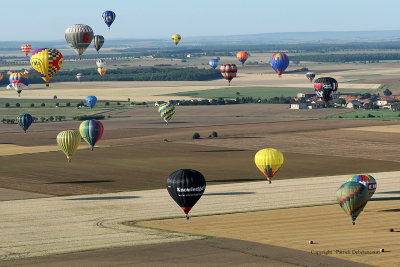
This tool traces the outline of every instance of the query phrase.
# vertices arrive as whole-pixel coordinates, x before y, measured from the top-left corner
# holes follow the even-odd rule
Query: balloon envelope
[[[103,75],[105,74],[107,69],[104,67],[100,68],[98,68],[98,72],[101,76],[105,76]]]
[[[21,49],[23,53],[27,56],[28,56],[28,55],[31,50],[31,45],[29,44],[23,44],[22,46],[21,44]]]
[[[158,111],[159,112],[161,117],[164,121],[168,123],[168,122],[173,116],[175,112],[175,108],[173,104],[169,103],[164,103],[159,106]]]
[[[182,209],[188,218],[188,213],[201,197],[205,190],[206,186],[206,182],[204,176],[199,172],[195,170],[191,169],[180,169],[170,174],[167,180],[167,189],[170,195],[174,200]]]
[[[259,150],[256,154],[254,159],[255,163],[258,168],[266,177],[271,184],[271,178],[275,175],[282,165],[284,161],[284,159],[283,155],[279,150],[271,148],[267,148],[265,149]]]
[[[357,182],[350,181],[345,183],[337,190],[336,195],[338,203],[346,214],[349,215],[354,225],[357,217],[362,211],[369,200],[369,196],[367,188],[364,185]]]
[[[102,17],[104,21],[110,30],[110,28],[111,24],[113,23],[116,17],[116,15],[113,11],[107,10],[109,11],[104,11],[102,15]]]
[[[105,67],[106,63],[107,62],[103,59],[97,59],[96,64],[98,68],[100,68]]]
[[[25,87],[31,87],[30,80],[29,82],[28,76],[29,72],[26,70],[23,72],[15,72],[15,73],[11,71],[8,72],[9,78],[9,84],[7,87],[9,90],[12,86],[17,92],[19,97],[20,95],[20,94]]]
[[[248,53],[244,51],[241,51],[237,53],[237,58],[242,64],[243,65],[248,58]]]
[[[76,76],[76,77],[78,81],[82,81],[84,77],[84,74],[82,73],[78,73]]]
[[[221,73],[224,78],[229,82],[229,86],[231,81],[235,76],[236,78],[237,72],[237,66],[234,64],[223,64],[220,68]]]
[[[90,26],[83,24],[75,24],[68,27],[65,32],[65,38],[67,42],[76,52],[78,55],[80,59],[82,57],[81,56],[87,48],[91,43],[94,35],[92,28]]]
[[[50,48],[40,48],[42,49],[35,50],[32,54],[30,61],[31,66],[32,66],[42,79],[46,82],[46,86],[49,86],[49,83],[51,80],[60,69],[63,63],[63,56],[58,50]]]
[[[96,105],[97,101],[97,98],[94,96],[87,96],[89,97],[85,97],[87,98],[85,99],[87,103],[91,108]]]
[[[29,114],[22,114],[17,117],[17,120],[20,127],[26,132],[28,128],[29,128],[33,121],[33,119],[31,115]]]
[[[58,134],[57,137],[57,143],[59,147],[64,153],[69,161],[77,149],[81,141],[81,136],[76,132],[72,130],[66,130],[68,131],[63,131]]]
[[[369,194],[369,198],[371,198],[375,192],[377,187],[377,185],[376,181],[374,177],[368,174],[357,174],[359,175],[355,175],[348,179],[348,181],[351,181],[360,183],[364,185],[367,189]]]
[[[104,130],[103,124],[100,121],[96,120],[86,120],[81,123],[79,129],[81,135],[84,140],[91,146],[91,150],[93,150],[93,148],[98,141],[99,141],[103,134]]]
[[[175,44],[176,45],[180,42],[181,38],[181,35],[177,34],[173,34],[171,38],[172,38],[172,40]]]
[[[3,76],[2,72],[1,74],[0,72],[0,80],[2,80]]]
[[[317,96],[323,99],[326,103],[333,98],[333,93],[337,91],[338,87],[338,83],[335,78],[327,77],[320,77],[314,81],[314,89],[316,93]]]
[[[306,73],[306,78],[310,80],[310,82],[312,82],[316,75],[314,72],[310,72]]]
[[[288,56],[284,53],[277,53],[273,55],[270,60],[270,64],[271,66],[280,77],[289,65],[289,60]]]
[[[101,35],[94,35],[92,43],[98,53],[99,49],[100,50],[104,43],[104,37]]]
[[[210,59],[209,61],[209,65],[214,69],[218,66],[219,60],[217,59]]]

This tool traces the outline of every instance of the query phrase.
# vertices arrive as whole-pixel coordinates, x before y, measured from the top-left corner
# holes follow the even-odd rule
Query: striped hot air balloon
[[[31,46],[30,44],[23,44],[22,46],[21,44],[21,49],[23,53],[27,56],[28,56],[29,52],[30,52],[32,47]]]
[[[104,130],[103,124],[100,121],[96,120],[86,120],[81,123],[79,129],[81,136],[91,147],[92,152],[95,145],[98,141],[99,141],[103,134]]]
[[[353,176],[347,181],[351,181],[360,183],[367,187],[369,194],[369,198],[371,198],[375,192],[377,187],[377,184],[375,178],[368,174],[358,174]]]
[[[306,78],[309,79],[310,82],[312,82],[316,75],[314,72],[307,72],[306,74]]]
[[[75,24],[68,27],[65,32],[65,38],[67,42],[75,51],[79,57],[79,59],[81,59],[81,55],[84,53],[87,48],[91,43],[93,39],[94,34],[92,29],[90,26],[83,24]]]
[[[33,121],[33,119],[31,115],[29,114],[22,114],[17,117],[17,119],[19,126],[24,130],[25,134],[28,128],[29,128]]]
[[[337,190],[336,195],[338,203],[345,213],[350,216],[350,217],[354,226],[356,219],[362,211],[366,205],[369,199],[368,189],[363,184],[356,182],[350,181],[345,183]]]
[[[283,155],[279,150],[272,148],[267,148],[258,151],[255,156],[255,163],[259,170],[265,175],[269,182],[270,184],[271,182],[271,178],[275,175],[282,165],[284,161],[284,159]]]
[[[98,53],[99,53],[99,51],[103,45],[104,43],[104,37],[101,35],[94,35],[92,43]]]
[[[234,64],[223,64],[220,68],[221,73],[224,78],[229,82],[229,86],[231,81],[235,76],[236,78],[237,72],[237,66]]]
[[[78,73],[76,76],[77,80],[80,82],[83,80],[84,76],[84,74],[82,73]]]
[[[289,65],[289,60],[288,56],[284,53],[277,53],[273,55],[270,60],[270,64],[271,66],[279,76],[280,77],[284,72]]]
[[[237,58],[242,64],[243,65],[248,58],[248,53],[244,51],[241,51],[237,53]]]
[[[173,116],[175,112],[175,108],[173,104],[169,103],[164,103],[159,106],[158,111],[159,112],[162,119],[168,124],[169,121]]]
[[[81,141],[81,135],[76,132],[72,130],[66,130],[68,131],[63,131],[58,134],[57,137],[57,143],[59,147],[64,153],[67,157],[68,161],[70,162],[72,156],[78,148]]]

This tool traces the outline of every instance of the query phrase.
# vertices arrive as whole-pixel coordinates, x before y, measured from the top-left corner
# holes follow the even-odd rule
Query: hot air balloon
[[[87,48],[91,43],[93,38],[93,31],[91,27],[87,25],[83,24],[75,24],[68,27],[65,32],[65,38],[67,42],[75,50],[81,60],[81,56]]]
[[[83,80],[84,76],[84,74],[83,73],[79,73],[75,75],[77,76],[76,77],[79,82],[81,82]]]
[[[27,56],[28,56],[28,55],[31,50],[31,45],[29,44],[23,44],[22,46],[21,44],[21,49],[23,53]]]
[[[289,60],[288,56],[284,53],[276,53],[271,57],[270,62],[271,67],[274,69],[279,76],[280,77],[289,65]]]
[[[316,75],[314,72],[307,72],[306,74],[306,78],[309,79],[309,80],[311,83],[314,79]]]
[[[105,76],[103,75],[105,74],[107,69],[104,67],[100,68],[98,68],[98,72],[101,76]]]
[[[168,124],[168,121],[171,119],[175,112],[175,108],[173,104],[169,103],[164,103],[159,106],[158,111],[159,112],[162,119]]]
[[[81,123],[79,129],[81,136],[91,147],[92,152],[95,145],[98,141],[99,141],[103,134],[104,130],[103,124],[100,121],[96,120],[86,120]]]
[[[71,161],[71,158],[77,149],[81,141],[81,136],[76,132],[72,130],[66,130],[68,131],[63,131],[58,134],[57,137],[57,143],[59,147],[65,154],[66,155],[69,162]]]
[[[3,75],[4,74],[0,73],[0,82],[2,80],[3,76]]]
[[[229,82],[229,86],[231,81],[235,76],[236,78],[237,70],[237,66],[234,64],[223,64],[220,68],[221,73],[225,79]]]
[[[111,24],[113,23],[116,17],[116,14],[112,11],[108,11],[110,10],[103,12],[102,17],[104,21],[110,30],[110,28]]]
[[[375,178],[368,174],[357,174],[359,175],[355,175],[348,179],[349,183],[351,181],[360,183],[364,185],[368,189],[369,197],[370,198],[372,197],[377,187],[377,184]]]
[[[19,72],[13,73],[15,72],[10,71],[7,73],[9,76],[9,80],[10,84],[7,87],[7,89],[11,89],[12,86],[16,91],[18,94],[19,97],[20,95],[20,94],[25,87],[31,88],[31,85],[29,81],[28,76],[29,72],[26,70],[23,72]]]
[[[210,59],[209,61],[209,65],[214,69],[218,66],[219,60],[217,59]]]
[[[92,43],[98,53],[99,53],[99,51],[103,45],[104,43],[104,37],[101,35],[94,35]]]
[[[270,183],[271,183],[271,179],[281,167],[284,161],[284,159],[283,155],[279,150],[271,148],[267,148],[258,151],[255,156],[255,163],[259,170],[265,175],[269,182]]]
[[[186,218],[189,219],[188,213],[204,193],[206,186],[206,182],[204,176],[199,172],[195,170],[189,169],[181,169],[174,172],[168,177],[167,182],[167,189],[170,195],[174,200],[182,209],[186,215]]]
[[[248,58],[248,53],[244,51],[241,51],[237,53],[237,58],[242,64],[243,65]]]
[[[19,126],[24,130],[25,134],[28,128],[29,128],[33,121],[33,119],[31,115],[29,114],[22,114],[17,117],[17,119]]]
[[[97,102],[97,98],[94,96],[87,96],[89,97],[85,97],[87,98],[85,99],[87,103],[90,107],[90,108],[94,108],[92,107],[95,106]]]
[[[176,44],[174,45],[178,45],[178,44],[181,40],[181,35],[177,34],[173,34],[172,37],[172,41]]]
[[[106,63],[107,62],[103,59],[97,59],[96,64],[98,68],[100,68],[105,67]]]
[[[60,69],[63,63],[63,56],[58,50],[50,48],[42,48],[33,52],[30,61],[31,66],[33,67],[42,79],[46,82],[46,86],[48,87],[51,80]]]
[[[345,183],[337,190],[336,194],[337,200],[339,204],[345,213],[349,215],[354,225],[355,221],[358,216],[362,211],[369,200],[369,196],[367,188],[363,184],[356,182],[351,181]]]
[[[333,93],[337,91],[338,87],[338,83],[335,78],[327,77],[323,77],[316,79],[314,82],[314,88],[317,96],[323,99],[326,103],[333,98]]]

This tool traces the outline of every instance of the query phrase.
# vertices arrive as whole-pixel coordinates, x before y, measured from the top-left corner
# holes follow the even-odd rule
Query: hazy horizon
[[[185,38],[277,33],[364,31],[377,31],[400,30],[400,18],[396,12],[400,7],[400,2],[392,0],[383,0],[378,3],[366,3],[360,0],[349,1],[339,0],[332,4],[325,3],[315,0],[304,2],[292,0],[285,1],[284,5],[274,5],[270,2],[259,0],[248,1],[244,6],[242,1],[234,0],[223,0],[216,2],[209,0],[189,3],[183,0],[172,0],[168,1],[154,0],[135,2],[127,0],[116,1],[112,3],[103,0],[82,2],[77,0],[71,0],[54,5],[36,4],[26,0],[20,0],[18,10],[16,5],[9,1],[2,3],[3,10],[15,10],[11,12],[6,12],[1,16],[2,33],[0,41],[54,41],[63,40],[65,29],[72,24],[82,23],[91,26],[96,34],[101,34],[107,39],[169,39],[172,34],[179,33]],[[109,31],[101,16],[104,10],[113,10],[116,14],[116,20]]]

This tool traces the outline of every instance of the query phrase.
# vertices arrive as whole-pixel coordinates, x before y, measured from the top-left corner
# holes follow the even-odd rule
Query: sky
[[[168,38],[175,33],[190,37],[252,34],[261,33],[284,32],[345,31],[400,30],[400,0],[382,0],[378,1],[362,0],[284,0],[279,1],[261,0],[124,0],[65,0],[43,1],[19,0],[17,1],[2,1],[1,6],[3,11],[0,17],[0,41],[56,41],[63,40],[65,29],[72,24],[86,24],[92,27],[95,34],[99,34],[111,39],[129,39]],[[116,20],[109,31],[100,15],[106,10],[113,10],[116,14]]]

